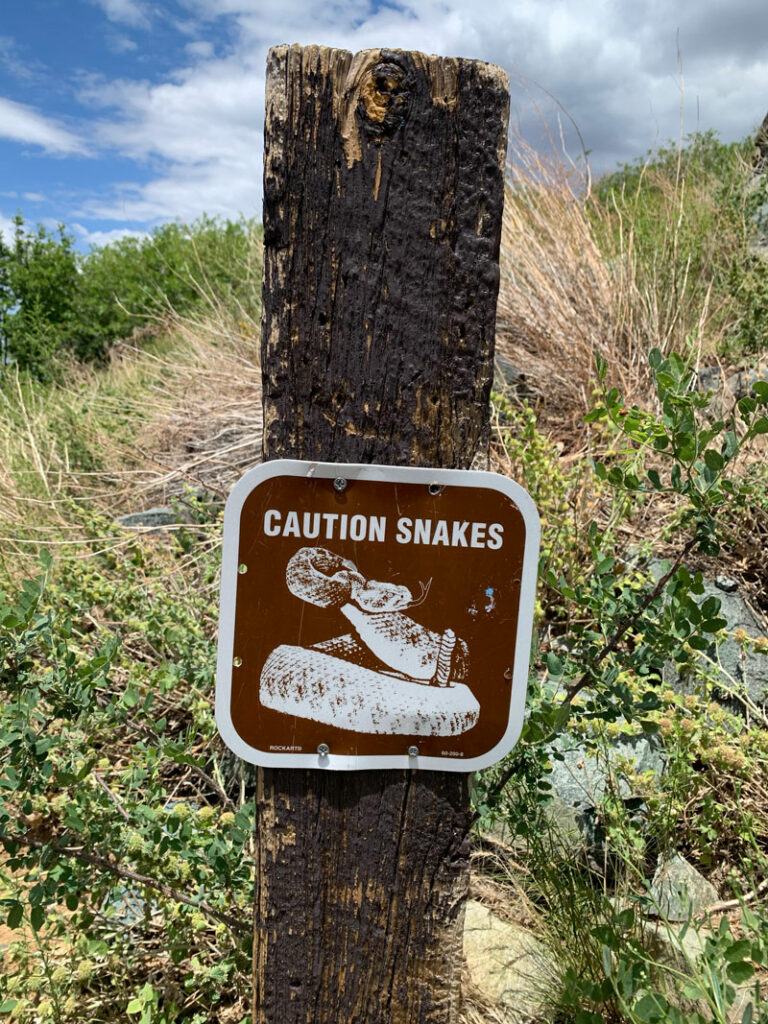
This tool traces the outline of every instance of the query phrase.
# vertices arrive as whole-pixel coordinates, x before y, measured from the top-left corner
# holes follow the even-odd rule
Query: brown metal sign
[[[446,470],[274,461],[248,472],[232,490],[225,513],[216,709],[219,731],[233,752],[260,765],[342,769],[400,767],[470,771],[492,764],[511,749],[521,731],[527,681],[539,541],[539,519],[530,496],[512,481],[496,474]]]

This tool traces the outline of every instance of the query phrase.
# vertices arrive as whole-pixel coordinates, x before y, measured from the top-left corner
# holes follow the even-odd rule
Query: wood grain
[[[269,51],[267,71],[264,191],[265,266],[262,335],[266,459],[283,458],[483,469],[487,465],[490,394],[509,97],[506,74],[485,63],[377,49],[356,54],[319,47],[282,46]],[[259,1024],[452,1024],[457,1020],[463,919],[469,867],[469,777],[457,773],[377,771],[353,772],[258,770],[253,1020]]]

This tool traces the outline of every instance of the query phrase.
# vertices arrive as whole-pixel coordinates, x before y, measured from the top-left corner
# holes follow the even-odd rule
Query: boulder
[[[619,738],[599,750],[591,750],[583,742],[573,735],[563,735],[556,739],[551,749],[552,769],[550,780],[555,794],[566,804],[578,812],[597,806],[603,798],[610,776],[615,775],[618,783],[619,795],[624,798],[633,798],[630,785],[622,773],[617,772],[618,760],[628,760],[637,772],[652,771],[660,775],[666,766],[666,753],[658,740],[644,736]]]
[[[507,1024],[521,1024],[526,1021],[541,1019],[538,1015],[554,976],[553,967],[541,942],[526,928],[504,921],[479,902],[470,900],[466,905],[464,933],[464,953],[471,985],[502,1010]]]
[[[619,738],[596,750],[589,749],[580,739],[571,735],[559,736],[551,747],[552,771],[550,778],[554,797],[547,810],[554,853],[585,862],[587,867],[611,883],[620,860],[611,851],[597,810],[611,780],[631,817],[642,827],[646,817],[647,809],[642,799],[635,795],[625,775],[617,768],[620,760],[629,762],[637,773],[652,772],[659,776],[666,767],[666,752],[658,739],[641,736]]]
[[[724,574],[719,574],[714,582],[704,581],[704,592],[695,598],[700,605],[708,598],[714,596],[721,602],[719,616],[726,620],[729,637],[718,646],[714,641],[704,655],[705,668],[712,670],[712,662],[720,679],[717,697],[733,711],[743,711],[743,705],[738,699],[738,693],[746,693],[752,702],[762,707],[768,707],[768,655],[755,651],[751,644],[745,648],[731,635],[737,630],[742,630],[751,640],[768,635],[768,622],[749,605],[739,590],[738,582]],[[688,693],[693,689],[688,675],[681,675],[676,664],[670,662],[665,666],[663,677],[664,683],[681,693]],[[648,570],[658,579],[664,570],[661,562],[652,562]]]
[[[651,883],[650,894],[654,903],[647,911],[649,916],[661,916],[672,922],[681,922],[704,913],[706,909],[719,900],[717,891],[679,852],[660,860]]]
[[[183,520],[177,511],[167,507],[156,507],[120,516],[116,521],[119,525],[130,528],[159,529],[177,524]]]

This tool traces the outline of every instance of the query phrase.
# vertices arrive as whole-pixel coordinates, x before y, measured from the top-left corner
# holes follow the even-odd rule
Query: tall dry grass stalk
[[[628,402],[648,407],[651,394],[647,357],[650,349],[688,351],[694,363],[705,352],[715,352],[729,323],[723,288],[715,299],[713,287],[722,268],[716,261],[729,246],[739,251],[738,216],[716,204],[717,182],[700,178],[688,180],[682,162],[675,173],[648,165],[630,186],[636,191],[597,200],[586,172],[553,150],[546,156],[520,138],[514,139],[515,161],[510,169],[502,231],[501,276],[497,332],[497,352],[525,373],[548,421],[574,422],[591,404],[596,352],[608,363],[608,385],[618,387]]]
[[[509,173],[502,229],[501,252],[501,278],[497,317],[497,352],[521,369],[552,415],[568,417],[585,408],[589,401],[595,349],[604,350],[606,357],[619,347],[618,327],[613,314],[614,303],[611,274],[597,247],[580,191],[583,180],[574,180],[574,169],[560,160],[546,160],[519,138],[514,142],[516,160]]]

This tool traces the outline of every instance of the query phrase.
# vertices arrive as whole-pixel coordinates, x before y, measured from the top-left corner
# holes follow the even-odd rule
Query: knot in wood
[[[410,110],[412,87],[410,77],[402,67],[390,61],[381,61],[367,72],[361,85],[358,111],[367,130],[379,141],[392,135],[405,124]]]

